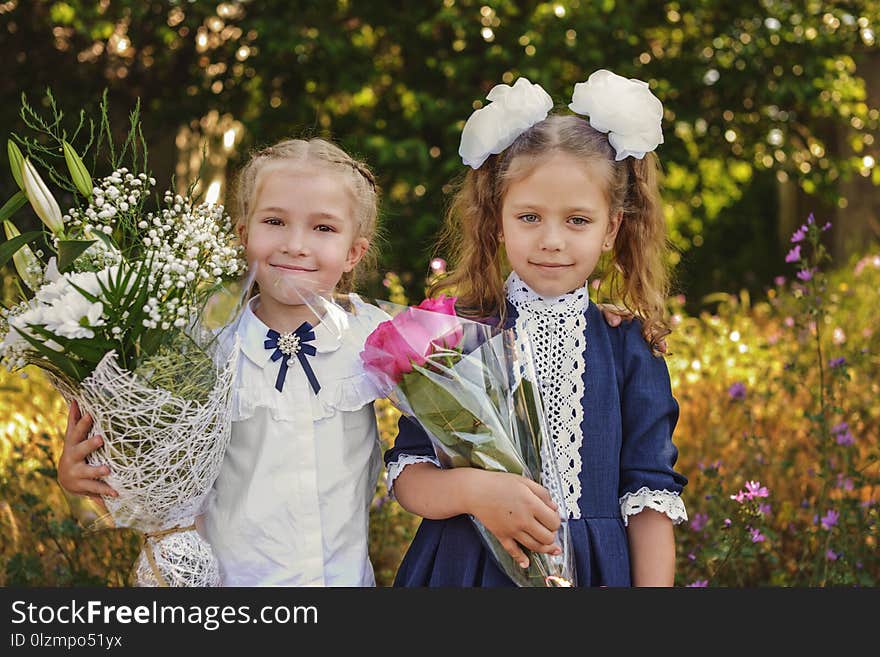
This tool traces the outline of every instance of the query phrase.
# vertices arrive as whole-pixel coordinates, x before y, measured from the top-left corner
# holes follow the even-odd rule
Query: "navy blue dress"
[[[672,394],[666,360],[654,356],[642,335],[639,320],[623,322],[617,327],[608,326],[597,306],[591,302],[586,309],[584,385],[580,483],[579,519],[569,519],[579,586],[631,586],[630,565],[626,528],[621,513],[620,498],[643,488],[680,494],[688,479],[673,469],[679,452],[671,440],[680,409]],[[423,519],[398,571],[393,585],[409,587],[481,587],[514,586],[513,582],[498,568],[466,514],[443,520]],[[435,456],[429,438],[416,422],[402,415],[394,447],[385,453],[385,465],[396,462],[402,455]],[[508,326],[512,326],[517,310],[508,302]]]

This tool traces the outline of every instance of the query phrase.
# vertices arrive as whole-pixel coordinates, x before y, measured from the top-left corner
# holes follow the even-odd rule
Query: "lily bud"
[[[18,147],[12,139],[7,140],[7,149],[8,157],[13,176],[20,189],[24,190],[22,176],[23,155]]]
[[[41,277],[39,273],[42,269],[41,263],[28,245],[24,245],[12,256],[15,269],[26,286],[35,292],[39,286]],[[21,234],[16,226],[9,220],[3,220],[4,231],[7,239],[11,239]]]
[[[58,204],[32,164],[25,157],[22,168],[23,188],[35,212],[47,227],[55,234],[61,236],[64,232],[62,215]]]
[[[71,175],[71,178],[77,188],[86,199],[91,198],[93,186],[91,177],[81,159],[71,145],[66,140],[62,142],[65,160]]]

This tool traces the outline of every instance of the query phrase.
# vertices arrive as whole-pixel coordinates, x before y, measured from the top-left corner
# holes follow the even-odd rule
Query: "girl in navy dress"
[[[521,77],[514,86],[498,85],[488,94],[489,104],[471,115],[463,131],[460,153],[469,169],[448,213],[445,236],[454,245],[456,269],[430,292],[454,291],[461,316],[499,321],[531,339],[564,495],[564,508],[557,508],[544,488],[520,476],[471,468],[440,469],[429,439],[416,422],[402,416],[395,444],[385,455],[389,487],[403,508],[424,518],[395,578],[398,586],[512,586],[483,545],[468,515],[478,518],[522,566],[529,562],[521,547],[548,553],[560,550],[553,542],[562,515],[571,526],[578,586],[672,586],[674,581],[675,550],[673,525],[688,519],[680,494],[688,480],[674,469],[678,451],[671,439],[679,415],[665,362],[657,349],[668,330],[664,313],[668,286],[665,225],[658,188],[658,161],[653,151],[661,141],[662,105],[644,83],[601,70],[576,87],[570,110],[590,117],[550,113],[553,103],[544,90]],[[588,277],[594,276],[637,318],[610,327],[589,297]]]

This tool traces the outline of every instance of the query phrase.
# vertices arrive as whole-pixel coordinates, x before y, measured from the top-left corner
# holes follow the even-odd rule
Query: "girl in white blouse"
[[[380,394],[364,375],[359,357],[365,338],[387,315],[353,296],[356,314],[331,304],[320,318],[301,293],[321,294],[350,291],[356,272],[368,259],[377,221],[377,191],[370,169],[327,141],[313,139],[284,141],[256,153],[240,173],[236,195],[238,228],[259,293],[251,298],[239,319],[220,333],[221,342],[230,345],[238,339],[242,355],[235,389],[232,435],[211,500],[200,524],[220,563],[222,581],[225,586],[373,586],[375,581],[368,553],[369,510],[382,462],[373,402]],[[100,436],[86,440],[91,421],[72,406],[58,478],[68,492],[95,496],[116,494],[101,478],[110,473],[106,468],[86,465],[84,458],[100,444]]]

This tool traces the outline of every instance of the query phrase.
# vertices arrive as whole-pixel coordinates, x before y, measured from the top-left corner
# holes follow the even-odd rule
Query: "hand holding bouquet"
[[[524,476],[545,486],[561,510],[565,506],[543,414],[531,357],[518,346],[512,329],[501,329],[454,316],[455,298],[440,297],[426,300],[414,308],[402,308],[380,301],[380,306],[394,318],[379,325],[368,338],[361,356],[366,368],[386,391],[396,407],[419,423],[428,434],[442,467],[469,467]],[[569,528],[564,519],[556,537],[562,554],[530,553],[528,569],[519,566],[491,532],[472,516],[476,528],[499,567],[519,586],[570,586],[575,582]]]
[[[11,258],[20,277],[22,302],[4,311],[0,327],[0,357],[11,370],[33,365],[46,372],[58,390],[94,418],[93,431],[103,436],[103,445],[90,458],[91,464],[108,464],[111,474],[105,479],[120,495],[103,498],[116,525],[144,531],[147,543],[138,560],[137,580],[140,585],[208,586],[220,584],[216,559],[192,526],[216,477],[229,438],[232,383],[238,350],[218,343],[206,316],[206,304],[226,282],[237,279],[245,268],[240,249],[235,243],[232,223],[221,205],[197,204],[190,188],[185,195],[168,192],[156,200],[151,191],[156,182],[147,170],[147,150],[140,131],[138,110],[132,111],[130,132],[121,150],[114,147],[103,98],[98,127],[81,112],[78,126],[71,135],[62,129],[62,115],[49,95],[53,117],[44,120],[24,101],[21,115],[40,139],[15,137],[7,142],[12,174],[21,189],[0,210],[7,241],[0,246],[0,266]],[[21,235],[10,217],[28,201],[45,228]],[[74,202],[63,214],[39,169]],[[89,154],[94,167],[104,164],[107,174],[94,180],[83,160]],[[71,143],[87,132],[80,157]]]

